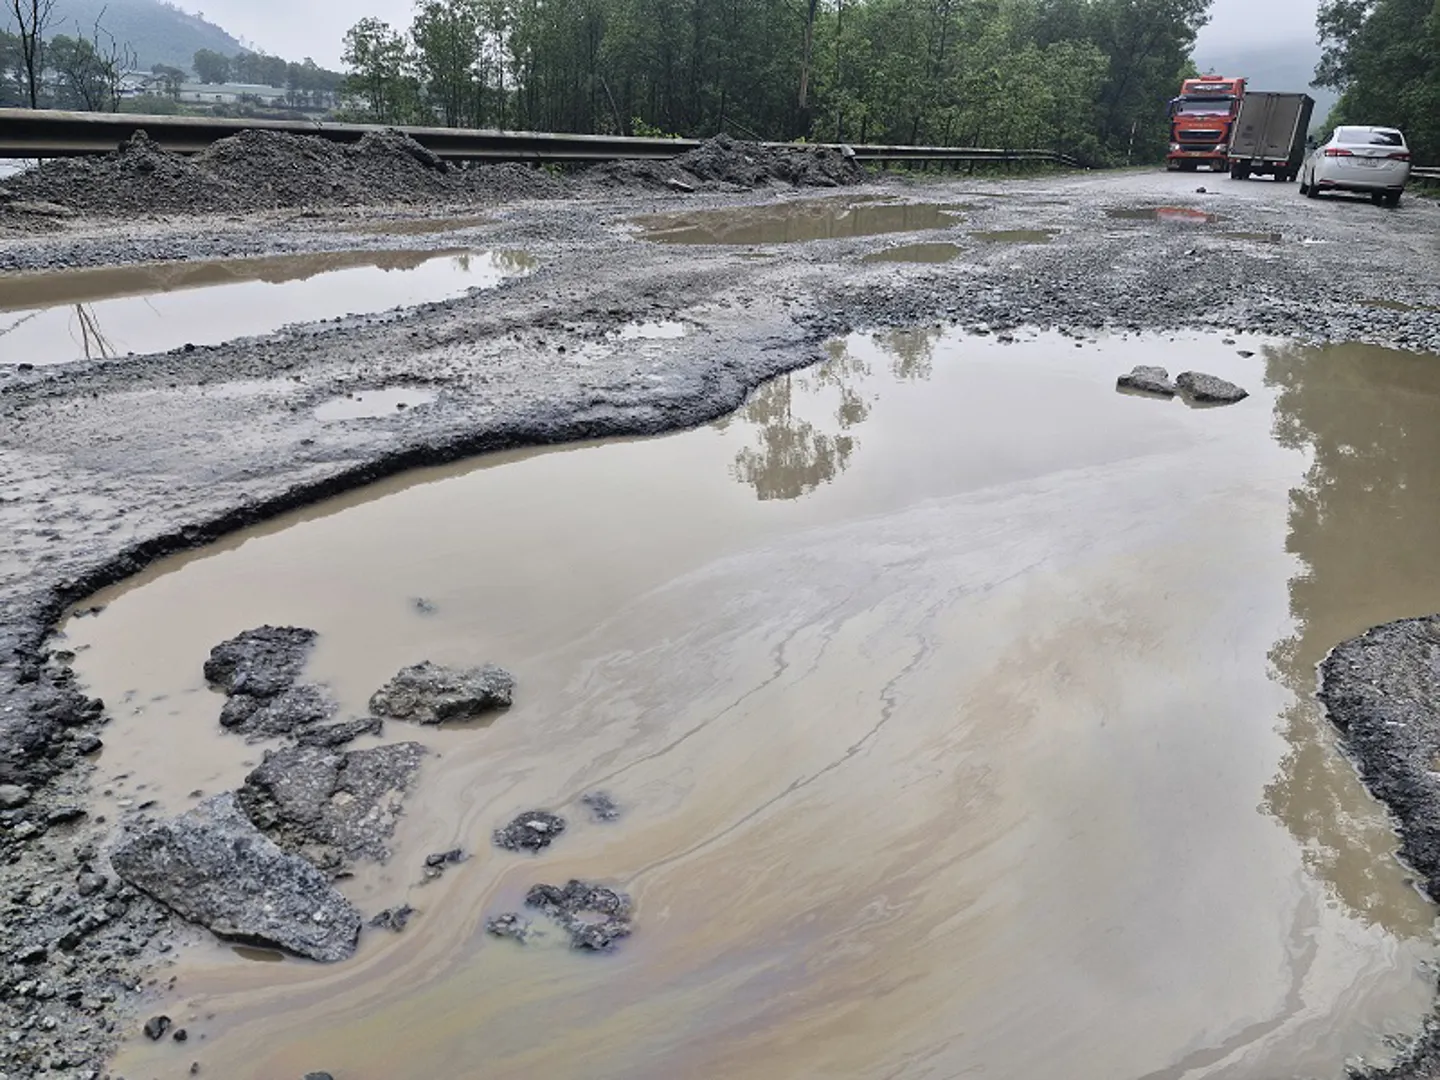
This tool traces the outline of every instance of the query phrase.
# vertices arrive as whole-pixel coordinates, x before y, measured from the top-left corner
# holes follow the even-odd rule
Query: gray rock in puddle
[[[330,720],[338,710],[338,705],[323,688],[307,683],[290,688],[269,699],[245,694],[236,694],[230,697],[221,711],[220,724],[227,729],[242,732],[252,740],[294,734],[304,728]]]
[[[537,810],[523,813],[503,828],[495,830],[493,838],[495,844],[507,850],[537,852],[547,847],[566,830],[566,823],[563,818],[547,811]]]
[[[563,888],[544,884],[534,886],[527,894],[525,902],[528,907],[537,909],[564,929],[569,936],[573,948],[595,951],[608,950],[614,943],[632,933],[631,902],[628,896],[611,889],[572,879]]]
[[[1177,391],[1176,384],[1170,380],[1167,368],[1140,365],[1134,368],[1129,374],[1121,375],[1117,380],[1117,389],[1130,392],[1150,394],[1166,397],[1173,397]]]
[[[274,698],[293,686],[301,673],[318,636],[314,630],[292,627],[277,627],[266,625],[243,633],[216,646],[204,664],[204,673],[207,680],[231,695],[242,694],[258,698]]]
[[[312,864],[282,850],[249,821],[232,793],[210,798],[179,818],[163,821],[123,840],[111,856],[112,866],[124,881],[225,939],[275,948],[322,962],[336,962],[353,955],[361,926],[361,915]]]
[[[485,925],[486,932],[494,937],[511,939],[524,944],[534,935],[532,923],[517,913],[509,912],[487,919]]]
[[[590,811],[593,819],[598,822],[607,823],[617,821],[621,815],[621,808],[609,793],[602,791],[592,791],[581,796],[581,801]]]
[[[328,748],[335,748],[345,745],[364,735],[383,735],[384,722],[376,716],[334,724],[308,727],[299,730],[293,734],[298,745]]]
[[[1187,398],[1194,402],[1204,404],[1232,404],[1243,400],[1249,396],[1247,391],[1236,385],[1220,378],[1203,373],[1185,372],[1176,378],[1175,385]]]
[[[236,795],[240,805],[256,825],[286,851],[301,854],[316,865],[331,872],[342,870],[349,860],[367,858],[383,861],[390,855],[387,844],[402,811],[403,799],[427,750],[414,742],[343,752],[316,746],[294,746],[267,753],[261,765],[251,772]]]
[[[375,716],[430,725],[476,717],[493,710],[511,706],[515,679],[508,672],[492,665],[471,669],[455,669],[440,666],[427,661],[404,669],[371,697],[370,710]]]

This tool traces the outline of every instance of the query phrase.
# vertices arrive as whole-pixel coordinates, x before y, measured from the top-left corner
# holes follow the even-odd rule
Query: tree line
[[[1320,6],[1318,27],[1325,52],[1316,74],[1316,83],[1340,91],[1340,100],[1329,120],[1331,126],[1345,123],[1396,126],[1405,132],[1419,164],[1440,165],[1440,0],[1326,0]]]
[[[77,25],[73,36],[59,31],[54,15],[54,0],[1,0],[19,33],[0,30],[0,106],[48,107],[84,111],[120,111],[123,102],[134,97],[145,111],[177,112],[182,84],[191,80],[191,73],[176,67],[156,63],[146,79],[137,79],[135,51],[106,30],[102,15],[88,31]],[[336,103],[346,82],[346,75],[319,67],[310,57],[299,63],[249,50],[232,57],[203,48],[194,57],[194,73],[202,83],[243,83],[286,89],[285,101],[294,108],[329,107]]]
[[[757,138],[1055,148],[1097,163],[1158,158],[1169,139],[1165,105],[1189,70],[1196,33],[1207,20],[1211,0],[418,0],[408,29],[364,18],[346,34],[344,58],[350,72],[349,93],[370,120],[592,133],[706,136],[722,132]]]

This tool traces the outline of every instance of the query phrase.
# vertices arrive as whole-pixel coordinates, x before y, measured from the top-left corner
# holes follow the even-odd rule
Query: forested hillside
[[[1098,161],[1151,160],[1162,154],[1169,134],[1165,106],[1188,67],[1196,32],[1206,19],[1210,0],[422,0],[411,28],[364,19],[346,37],[346,59],[371,118],[391,122],[419,118],[452,124],[586,132],[716,134],[851,141],[1056,147]]]
[[[1341,92],[1341,97],[1332,119],[1337,122],[1399,126],[1406,132],[1421,164],[1440,164],[1440,0],[1326,0],[1321,4],[1319,26],[1326,49],[1318,74],[1321,82]]]
[[[77,27],[88,38],[103,10],[103,26],[118,42],[127,43],[134,49],[140,67],[147,70],[158,63],[187,70],[197,50],[207,49],[231,55],[240,51],[242,45],[221,28],[159,0],[57,0],[48,32],[76,37]],[[0,5],[0,30],[15,32],[14,17],[6,5]]]

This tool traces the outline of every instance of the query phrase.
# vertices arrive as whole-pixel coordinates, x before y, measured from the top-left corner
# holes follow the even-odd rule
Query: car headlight
[[[1179,152],[1182,148],[1179,143],[1171,143],[1170,146],[1170,152]]]

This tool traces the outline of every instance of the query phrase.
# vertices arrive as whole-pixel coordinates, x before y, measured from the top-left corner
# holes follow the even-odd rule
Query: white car
[[[1340,126],[1326,143],[1312,151],[1301,169],[1299,190],[1302,195],[1313,198],[1324,192],[1346,191],[1369,194],[1378,205],[1398,206],[1411,169],[1411,154],[1402,132],[1391,127]]]

